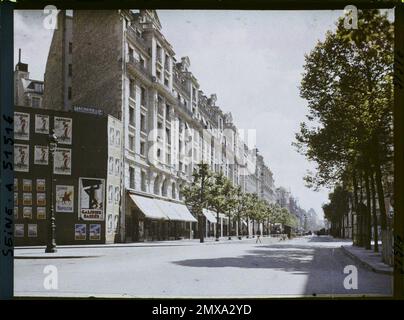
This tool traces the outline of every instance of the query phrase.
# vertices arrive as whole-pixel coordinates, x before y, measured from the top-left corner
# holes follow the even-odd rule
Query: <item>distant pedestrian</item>
[[[257,232],[257,236],[256,243],[260,242],[261,244],[262,242],[260,238],[261,232],[259,229]]]

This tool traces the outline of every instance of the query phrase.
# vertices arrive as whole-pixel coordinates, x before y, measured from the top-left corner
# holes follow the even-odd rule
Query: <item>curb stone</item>
[[[376,268],[367,262],[361,259],[357,256],[351,252],[343,246],[341,246],[342,251],[353,260],[355,261],[367,269],[368,269],[376,273],[389,275],[393,275],[393,271],[385,270],[383,270]]]

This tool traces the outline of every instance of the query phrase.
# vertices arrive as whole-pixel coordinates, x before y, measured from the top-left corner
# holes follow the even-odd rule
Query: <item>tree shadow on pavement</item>
[[[342,253],[341,248],[323,247],[314,245],[294,244],[285,242],[281,244],[263,245],[254,246],[255,249],[246,251],[246,254],[234,257],[226,257],[198,259],[190,259],[177,261],[173,261],[174,264],[186,267],[217,268],[269,269],[290,273],[292,278],[295,275],[307,275],[305,291],[305,295],[315,296],[319,294],[333,295],[334,294],[390,294],[390,286],[387,278],[383,279],[381,278],[375,279],[378,285],[366,285],[375,275],[369,271],[361,271],[359,274],[359,280],[361,284],[359,290],[354,291],[345,289],[343,285],[346,275],[343,270],[346,265],[352,264],[352,261]],[[322,242],[330,240],[322,239]]]

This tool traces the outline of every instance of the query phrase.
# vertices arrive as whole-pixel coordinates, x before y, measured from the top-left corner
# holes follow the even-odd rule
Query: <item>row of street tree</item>
[[[331,231],[334,236],[345,237],[349,234],[354,238],[355,244],[371,250],[371,238],[375,241],[374,250],[378,251],[378,231],[380,227],[384,262],[390,262],[391,239],[385,200],[391,191],[391,180],[393,169],[393,46],[394,31],[393,25],[386,13],[374,9],[358,11],[358,28],[346,28],[343,17],[338,21],[335,30],[327,33],[324,41],[320,41],[305,58],[304,72],[300,89],[301,97],[307,100],[309,112],[306,122],[301,124],[300,132],[296,134],[296,145],[299,151],[317,164],[316,172],[308,174],[305,179],[309,187],[317,188],[325,186],[334,189],[329,196],[329,203],[323,206],[325,216],[331,223]]]
[[[248,226],[252,222],[252,235],[256,235],[255,224],[266,226],[266,230],[269,232],[271,226],[275,224],[279,224],[293,228],[297,227],[297,218],[285,208],[281,208],[279,205],[271,204],[264,200],[259,198],[256,193],[247,193],[243,192],[240,186],[234,186],[230,180],[222,173],[213,173],[209,168],[208,164],[204,163],[200,163],[194,168],[193,175],[193,181],[182,189],[182,193],[185,199],[185,202],[192,212],[198,216],[198,224],[200,241],[203,242],[205,232],[204,227],[204,220],[203,209],[209,209],[216,213],[218,222],[220,213],[225,214],[229,221],[237,221],[239,238],[241,239],[242,232],[241,228],[242,224],[242,219],[246,221]],[[219,223],[216,224],[216,240],[219,241]],[[250,237],[250,231],[248,227],[246,236]],[[228,235],[230,239],[232,235],[228,227]]]

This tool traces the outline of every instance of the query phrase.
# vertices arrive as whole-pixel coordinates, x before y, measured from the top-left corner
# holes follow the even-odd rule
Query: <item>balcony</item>
[[[141,47],[147,51],[147,44],[145,40],[145,39],[138,35],[138,34],[134,29],[130,28],[128,28],[127,32],[127,36],[134,42],[139,44]]]
[[[143,64],[136,60],[133,56],[129,56],[129,58],[128,65],[132,67],[137,71],[139,72],[150,81],[151,79],[151,77],[147,69]]]
[[[191,118],[193,117],[193,113],[187,108],[187,106],[178,99],[177,100],[178,104],[182,110],[184,110]]]
[[[173,77],[173,82],[185,93],[189,96],[190,96],[190,91],[186,84],[187,83],[185,83],[180,79],[176,76]]]

